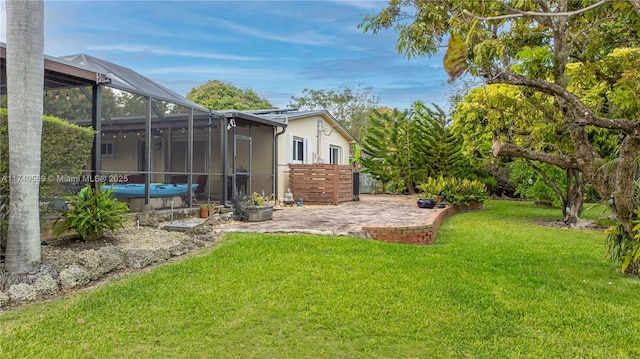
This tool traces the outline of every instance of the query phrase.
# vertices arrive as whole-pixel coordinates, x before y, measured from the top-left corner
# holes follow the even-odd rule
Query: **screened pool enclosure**
[[[275,187],[275,151],[278,138],[285,130],[286,124],[278,120],[239,111],[211,111],[190,101],[161,85],[127,68],[87,55],[75,55],[58,58],[45,56],[44,112],[82,126],[92,126],[96,132],[92,153],[76,183],[69,183],[70,187],[79,187],[96,179],[111,185],[134,185],[140,192],[125,198],[133,211],[140,210],[147,203],[156,208],[165,208],[171,206],[191,206],[204,203],[230,204],[235,200],[255,192],[273,194]],[[4,44],[0,44],[0,62],[2,78],[6,79],[6,54]],[[164,189],[179,184],[185,192],[161,194],[156,189]],[[6,95],[6,83],[0,83],[0,95]]]

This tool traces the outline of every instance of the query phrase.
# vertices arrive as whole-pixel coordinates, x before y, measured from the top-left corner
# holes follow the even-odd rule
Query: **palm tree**
[[[39,188],[43,99],[44,65],[43,53],[44,49],[44,4],[42,0],[25,1],[21,0],[6,0],[7,50],[8,117],[10,200],[9,221],[5,268],[9,273],[23,273],[37,270],[41,261],[39,210]]]

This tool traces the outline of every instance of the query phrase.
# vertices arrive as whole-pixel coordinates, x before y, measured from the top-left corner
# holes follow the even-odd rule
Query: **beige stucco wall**
[[[135,135],[129,135],[125,138],[121,133],[115,138],[111,137],[103,138],[102,143],[113,143],[113,155],[109,157],[102,157],[102,171],[106,173],[113,172],[128,174],[136,174],[140,172],[140,156],[144,142],[142,138]],[[185,172],[187,167],[186,162],[187,138],[176,136],[171,147],[171,164],[165,162],[165,151],[168,151],[168,138],[153,138],[152,165],[151,170],[155,172]],[[208,144],[206,136],[201,135],[194,137],[194,154],[193,169],[194,173],[207,173],[207,160]],[[219,143],[214,143],[212,147],[212,173],[220,173],[220,168]],[[151,181],[161,182],[170,181],[170,175],[164,176],[160,174],[156,174]]]
[[[309,143],[308,148],[311,153],[311,163],[316,163],[318,148],[318,120],[322,120],[322,125],[325,130],[320,134],[320,149],[319,151],[322,163],[329,163],[329,148],[333,145],[341,148],[340,161],[338,164],[344,165],[349,163],[349,155],[350,145],[349,140],[333,128],[327,120],[322,115],[311,115],[313,116],[299,118],[288,120],[288,125],[285,133],[278,138],[278,159],[277,164],[278,187],[277,191],[278,197],[282,197],[289,186],[289,177],[288,167],[291,147],[288,141],[293,141],[291,136],[303,138],[306,138]],[[294,197],[297,197],[294,192]]]
[[[138,168],[138,158],[137,154],[139,137],[130,135],[125,138],[121,135],[114,138],[109,136],[102,139],[102,144],[111,143],[113,153],[111,157],[107,157],[103,156],[101,159],[103,172],[114,171],[131,171],[132,174],[137,172]]]

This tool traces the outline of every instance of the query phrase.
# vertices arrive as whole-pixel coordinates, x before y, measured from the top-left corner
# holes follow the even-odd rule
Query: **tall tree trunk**
[[[39,220],[39,189],[43,100],[44,66],[43,62],[44,34],[43,28],[44,18],[44,4],[42,0],[6,0],[7,18],[7,74],[8,96],[8,119],[10,194],[10,209],[5,269],[11,273],[25,273],[38,269],[41,259],[40,225]]]
[[[628,234],[633,235],[633,225],[631,221],[636,218],[634,211],[638,205],[637,200],[637,191],[638,165],[637,160],[640,153],[640,142],[636,136],[627,135],[623,140],[620,147],[618,160],[613,175],[615,186],[613,190],[613,198],[615,199],[613,206],[618,219],[623,225]]]
[[[584,194],[586,185],[585,184],[584,176],[580,171],[573,169],[567,169],[566,174],[566,196],[563,200],[563,221],[567,224],[572,226],[576,224],[580,215],[581,215],[583,210]]]

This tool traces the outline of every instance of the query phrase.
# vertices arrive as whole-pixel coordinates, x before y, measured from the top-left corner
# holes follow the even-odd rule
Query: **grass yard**
[[[617,273],[604,259],[602,232],[559,229],[534,225],[533,219],[560,219],[560,209],[536,208],[525,202],[487,201],[487,210],[454,215],[441,225],[436,246],[412,246],[341,237],[291,235],[231,234],[214,250],[197,257],[159,267],[152,272],[128,277],[107,286],[52,302],[28,306],[0,315],[0,358],[174,358],[448,358],[452,357],[513,358],[640,358],[640,310],[637,304],[640,280]],[[597,209],[591,209],[591,216],[598,216]]]

